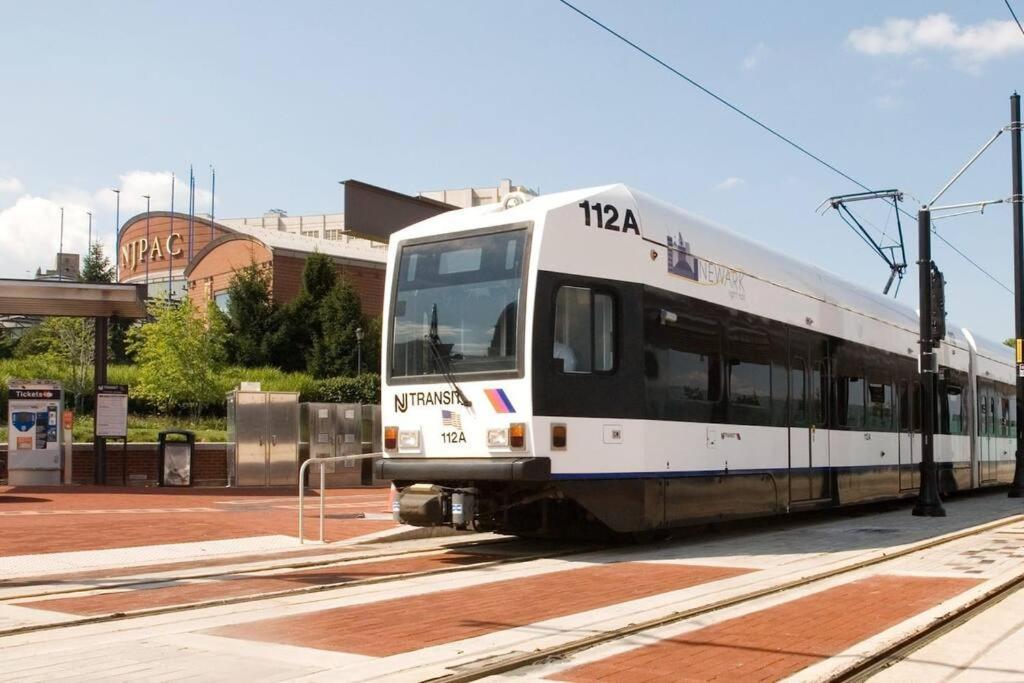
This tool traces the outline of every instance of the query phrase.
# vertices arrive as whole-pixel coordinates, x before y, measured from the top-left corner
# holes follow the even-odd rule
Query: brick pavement
[[[738,681],[777,681],[855,645],[980,583],[979,579],[880,575],[858,580],[683,634],[646,646],[579,666],[548,677],[554,680],[580,682],[603,680],[628,681],[632,683],[723,680]]]
[[[343,583],[364,579],[472,565],[493,560],[493,556],[462,552],[451,552],[438,554],[275,573],[268,576],[230,576],[215,580],[171,585],[143,587],[112,593],[21,602],[13,604],[35,609],[55,611],[83,616],[106,614],[189,604],[232,597],[245,596],[334,583]]]
[[[0,487],[0,523],[5,531],[0,536],[0,557],[238,538],[281,534],[294,536],[297,532],[296,489],[130,489],[106,487],[92,487],[79,489],[53,488]],[[397,526],[392,520],[351,518],[360,512],[380,514],[385,510],[388,493],[386,489],[337,489],[329,492],[329,503],[352,502],[352,506],[328,509],[326,532],[331,541],[341,540]],[[315,492],[309,499],[308,519],[314,520],[318,513]]]
[[[251,640],[279,643],[374,656],[388,656],[522,626],[744,574],[750,570],[727,567],[634,562],[624,562],[572,569],[458,589],[322,611],[316,613],[258,621],[211,630],[211,634]]]

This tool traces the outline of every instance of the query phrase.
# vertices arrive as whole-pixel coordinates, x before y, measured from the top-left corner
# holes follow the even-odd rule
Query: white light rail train
[[[622,185],[618,184],[529,198],[513,195],[500,204],[448,212],[396,232],[391,239],[386,290],[382,404],[385,456],[377,463],[378,475],[396,482],[395,514],[404,522],[420,526],[444,525],[522,535],[642,535],[688,524],[914,496],[919,482],[918,319],[914,311]],[[951,326],[938,351],[940,372],[935,454],[943,493],[1012,481],[1016,410],[1012,350]]]

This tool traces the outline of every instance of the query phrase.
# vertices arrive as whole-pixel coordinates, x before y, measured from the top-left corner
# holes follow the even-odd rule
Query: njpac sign
[[[181,257],[184,252],[180,244],[182,237],[180,233],[175,232],[163,239],[155,236],[152,240],[143,237],[121,245],[121,268],[134,272],[140,264],[147,260],[151,262],[163,260],[168,257],[173,258]]]

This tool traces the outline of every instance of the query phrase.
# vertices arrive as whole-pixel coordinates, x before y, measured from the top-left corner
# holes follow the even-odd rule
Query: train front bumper
[[[376,474],[378,478],[407,482],[491,481],[545,481],[551,478],[550,458],[544,457],[525,457],[469,458],[386,457],[376,461]]]

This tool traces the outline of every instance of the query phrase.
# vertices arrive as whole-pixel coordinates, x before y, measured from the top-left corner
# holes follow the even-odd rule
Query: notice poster
[[[96,409],[95,432],[96,436],[105,437],[118,437],[125,438],[127,434],[128,385],[98,385],[96,396]]]

